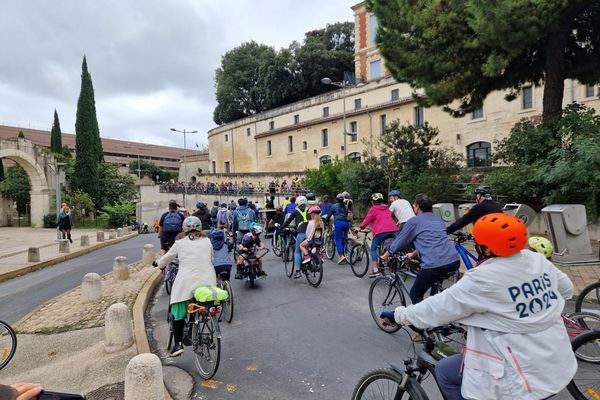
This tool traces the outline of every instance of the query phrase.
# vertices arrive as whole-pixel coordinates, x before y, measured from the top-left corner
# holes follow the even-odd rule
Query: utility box
[[[458,214],[459,218],[463,216],[468,213],[471,208],[477,204],[475,203],[463,203],[458,206]],[[463,228],[463,230],[468,234],[472,234],[473,224],[468,224],[468,225]]]
[[[528,205],[516,203],[509,203],[505,204],[502,211],[506,214],[514,216],[519,218],[528,228],[532,222],[536,219],[537,213],[530,207]]]
[[[558,204],[545,207],[541,212],[547,226],[554,249],[553,260],[560,263],[577,263],[598,261],[598,258],[593,255],[587,225],[587,220],[585,206],[574,204]]]
[[[455,219],[454,205],[451,203],[438,203],[433,205],[433,213],[439,216],[444,222],[446,226],[448,226],[455,222],[456,218]]]

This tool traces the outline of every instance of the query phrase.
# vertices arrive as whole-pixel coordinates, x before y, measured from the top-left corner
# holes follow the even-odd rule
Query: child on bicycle
[[[217,278],[220,279],[229,280],[232,266],[232,260],[229,254],[233,248],[233,243],[226,239],[225,232],[222,230],[212,230],[209,236],[213,248],[212,259],[213,264]]]
[[[310,220],[308,223],[306,231],[306,238],[301,242],[300,247],[303,257],[302,265],[310,262],[311,258],[309,254],[309,247],[310,247],[316,244],[322,244],[324,229],[324,224],[320,215],[321,213],[321,208],[317,205],[313,205],[308,211],[308,215],[310,216]],[[299,273],[299,269],[295,272]]]
[[[260,238],[260,233],[262,232],[262,228],[260,224],[254,223],[250,225],[250,231],[243,236],[240,244],[238,247],[240,254],[236,260],[237,268],[235,279],[242,279],[242,273],[241,271],[244,265],[245,259],[243,254],[248,255],[252,254],[258,250],[264,249],[265,247]],[[268,276],[263,270],[262,263],[262,258],[258,260],[260,276]]]

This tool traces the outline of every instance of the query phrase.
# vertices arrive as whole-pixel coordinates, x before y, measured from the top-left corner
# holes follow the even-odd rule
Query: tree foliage
[[[30,192],[31,186],[27,172],[19,165],[17,164],[8,168],[7,167],[5,179],[0,182],[0,195],[6,198],[16,202],[18,214],[25,214],[27,211],[27,205],[30,201]]]
[[[379,19],[377,41],[388,68],[398,81],[408,83],[415,89],[423,88],[425,96],[420,98],[423,104],[446,105],[458,101],[458,107],[453,110],[448,108],[455,115],[462,115],[480,106],[488,94],[497,90],[509,90],[508,99],[513,99],[523,83],[545,84],[543,107],[544,117],[556,116],[561,112],[565,78],[573,78],[585,83],[600,82],[600,26],[597,22],[600,18],[600,3],[596,1],[574,0],[500,0],[492,2],[481,0],[454,1],[368,0],[367,5]]]
[[[128,174],[121,174],[117,165],[105,162],[100,164],[100,178],[98,182],[98,188],[99,196],[98,200],[94,202],[96,209],[100,209],[104,208],[108,205],[124,202],[133,202],[137,195],[134,183],[134,178]]]
[[[63,149],[62,144],[62,134],[58,115],[56,109],[54,111],[54,119],[51,131],[51,137],[50,150],[54,153],[62,153]]]
[[[158,166],[152,162],[145,160],[139,160],[140,177],[147,176],[152,179],[155,183],[168,181],[173,176],[167,171],[162,169]],[[129,170],[130,174],[138,175],[138,160],[132,160],[129,165]]]
[[[3,181],[5,177],[5,173],[3,163],[1,158],[0,160],[0,182],[2,182]]]
[[[80,190],[76,190],[76,191],[72,193],[65,196],[65,201],[71,208],[74,212],[77,219],[76,221],[81,222],[88,215],[93,213],[95,209],[94,203],[90,196],[86,193]]]
[[[114,204],[105,206],[103,210],[102,215],[108,217],[108,223],[109,227],[113,228],[117,228],[125,226],[131,224],[132,221],[135,220],[135,204],[128,202],[120,202]]]
[[[349,168],[352,164],[349,162],[345,162],[337,157],[330,163],[322,164],[318,168],[305,170],[305,184],[308,189],[319,196],[329,195],[332,199],[339,193],[345,190],[343,182],[341,180],[341,174],[344,169]]]
[[[23,139],[25,139],[25,135],[24,135],[23,131],[19,131],[18,138]]]

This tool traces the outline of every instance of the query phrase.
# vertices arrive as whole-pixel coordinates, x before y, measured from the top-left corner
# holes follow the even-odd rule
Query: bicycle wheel
[[[169,280],[165,280],[165,290],[168,296],[169,295],[171,294],[172,282]]]
[[[272,241],[272,250],[274,254],[278,257],[280,257],[282,254],[282,248],[283,240],[281,237],[281,235],[277,235],[277,241],[276,239],[273,243]]]
[[[250,285],[251,289],[255,287],[256,273],[254,268],[252,267],[249,268],[248,278]]]
[[[226,322],[231,323],[234,313],[234,304],[233,291],[231,283],[227,280],[222,282],[222,289],[228,291],[228,300],[222,303],[222,311],[221,316]]]
[[[353,392],[352,400],[398,400],[402,399],[423,400],[429,400],[420,384],[414,378],[409,378],[403,390],[400,386],[403,379],[403,375],[390,368],[379,368],[370,371],[360,379]]]
[[[600,315],[600,280],[584,288],[577,298],[576,300],[575,309],[576,312],[582,312],[582,311],[595,313]]]
[[[393,333],[399,330],[400,326],[383,326],[379,317],[382,311],[393,311],[397,307],[402,306],[406,306],[406,302],[404,294],[395,282],[393,277],[389,276],[382,276],[375,279],[371,285],[369,291],[369,307],[373,319],[379,328],[385,332],[389,333]]]
[[[323,275],[323,267],[321,259],[318,257],[313,257],[310,264],[306,268],[304,272],[307,280],[310,285],[315,288],[319,286],[322,281]]]
[[[335,256],[336,250],[335,239],[334,241],[333,235],[330,235],[326,237],[325,242],[325,254],[328,260],[332,260]]]
[[[589,362],[579,359],[577,373],[567,387],[568,391],[575,399],[579,400],[596,399],[600,397],[600,381],[598,378],[598,364],[593,362]],[[572,342],[572,348],[575,353],[585,349],[585,353],[589,354],[596,353],[600,358],[600,331],[596,330],[579,335]]]
[[[359,245],[357,246],[353,246],[350,253],[350,263],[352,271],[356,277],[361,278],[365,276],[369,269],[369,262],[370,264],[369,255],[369,250],[363,245]]]
[[[0,320],[0,370],[4,368],[10,362],[14,355],[16,351],[17,345],[17,339],[16,334],[10,325]]]
[[[573,338],[586,331],[595,330],[600,328],[600,315],[592,313],[586,312],[577,312],[569,314],[563,316],[563,320],[568,333],[569,337]]]
[[[220,338],[215,333],[215,320],[212,318],[193,324],[192,331],[192,335],[194,356],[194,362],[199,374],[203,379],[207,380],[213,377],[217,370],[220,362],[221,344]]]
[[[284,252],[284,259],[286,277],[287,276],[291,278],[294,272],[294,248],[290,246],[290,243],[288,243],[288,247],[287,245]]]

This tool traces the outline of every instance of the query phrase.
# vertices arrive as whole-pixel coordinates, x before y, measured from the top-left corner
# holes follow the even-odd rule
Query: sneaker
[[[170,357],[175,357],[179,356],[184,353],[185,349],[184,351],[183,345],[180,341],[179,343],[175,343],[170,354]]]
[[[260,276],[265,277],[267,277],[268,276],[266,272],[265,271],[261,271],[260,274]]]
[[[302,260],[302,264],[308,264],[311,260],[311,259],[310,255],[306,255],[303,261]]]
[[[346,263],[347,261],[347,260],[346,256],[340,256],[339,261],[338,259],[338,264],[340,265]]]
[[[298,279],[302,277],[302,275],[300,271],[296,271],[292,277],[294,279]]]
[[[238,280],[244,279],[242,277],[242,275],[241,271],[236,271],[235,275],[235,279]]]

